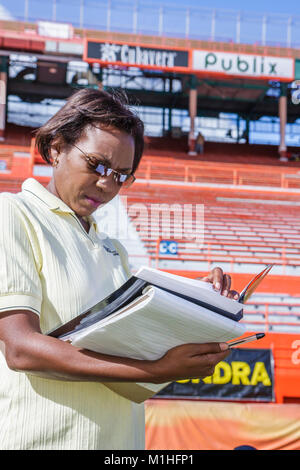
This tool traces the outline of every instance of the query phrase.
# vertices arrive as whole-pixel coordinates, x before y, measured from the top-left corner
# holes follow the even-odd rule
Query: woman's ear
[[[52,163],[56,161],[61,151],[61,141],[60,143],[59,139],[54,139],[51,144],[50,149],[50,155]]]

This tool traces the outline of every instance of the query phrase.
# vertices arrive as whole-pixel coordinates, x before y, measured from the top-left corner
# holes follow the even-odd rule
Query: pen
[[[253,278],[247,285],[240,294],[238,302],[241,303],[246,303],[249,299],[258,286],[262,281],[266,275],[267,275],[274,265],[275,264],[270,264],[265,267],[263,271],[262,271]]]
[[[229,347],[230,348],[239,344],[245,343],[260,339],[264,337],[266,335],[263,333],[259,333],[239,340],[234,341],[230,343],[227,343]]]

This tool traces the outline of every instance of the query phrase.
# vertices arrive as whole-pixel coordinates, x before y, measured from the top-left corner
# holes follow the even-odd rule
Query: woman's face
[[[113,174],[106,177],[102,177],[97,173],[89,168],[83,154],[80,149],[86,154],[98,155],[99,161],[106,163],[107,167],[111,168],[122,173],[131,173],[133,165],[135,147],[134,138],[125,132],[115,128],[109,128],[101,129],[98,127],[89,126],[79,141],[76,142],[76,147],[69,147],[58,153],[53,146],[51,153],[53,161],[58,160],[57,166],[54,166],[52,179],[47,188],[51,192],[57,196],[62,200],[79,216],[87,216],[94,212],[99,206],[107,203],[117,195],[121,187],[114,179]]]

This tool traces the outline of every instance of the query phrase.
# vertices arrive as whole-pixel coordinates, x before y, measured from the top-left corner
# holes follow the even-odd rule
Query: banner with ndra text
[[[170,384],[156,395],[157,398],[180,398],[211,399],[237,401],[255,401],[270,402],[275,401],[274,392],[274,368],[272,351],[268,349],[259,349],[233,348],[231,353],[225,360],[220,362],[216,367],[213,375],[203,379],[197,378],[177,381]]]

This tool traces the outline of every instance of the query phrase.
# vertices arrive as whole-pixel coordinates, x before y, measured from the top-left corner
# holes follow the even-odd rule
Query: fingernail
[[[229,347],[227,343],[219,343],[219,344],[221,351],[225,351],[229,349]]]

